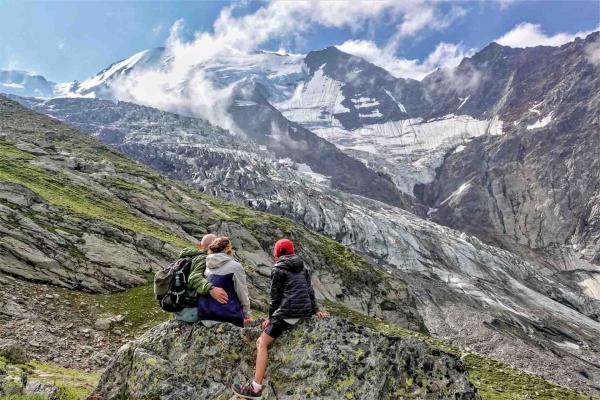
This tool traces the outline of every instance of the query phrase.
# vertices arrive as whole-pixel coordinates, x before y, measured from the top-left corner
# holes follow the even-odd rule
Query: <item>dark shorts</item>
[[[284,332],[294,327],[295,325],[289,324],[282,319],[276,318],[271,318],[269,325],[265,328],[264,333],[275,339],[279,337]]]

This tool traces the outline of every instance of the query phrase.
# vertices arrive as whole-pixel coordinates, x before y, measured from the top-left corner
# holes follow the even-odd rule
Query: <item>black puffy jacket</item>
[[[269,317],[288,318],[302,318],[309,317],[315,314],[318,310],[314,292],[311,282],[309,270],[304,266],[303,259],[296,254],[282,256],[272,269],[271,278],[271,302],[269,310]]]

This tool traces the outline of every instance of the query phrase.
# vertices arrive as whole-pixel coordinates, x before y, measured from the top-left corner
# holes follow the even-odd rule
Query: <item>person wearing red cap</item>
[[[235,384],[232,388],[234,393],[241,397],[249,399],[261,399],[263,391],[262,382],[266,373],[268,361],[268,349],[271,343],[284,332],[292,328],[301,319],[316,315],[320,320],[329,314],[319,310],[311,283],[310,272],[301,257],[296,254],[293,242],[287,238],[277,241],[274,247],[273,257],[276,262],[271,273],[271,295],[269,311],[269,319],[264,321],[262,326],[264,330],[257,341],[257,350],[256,369],[254,379],[249,385]]]

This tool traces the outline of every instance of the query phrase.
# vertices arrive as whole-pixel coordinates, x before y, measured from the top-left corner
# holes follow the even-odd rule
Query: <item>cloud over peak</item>
[[[340,50],[353,55],[361,57],[372,63],[385,69],[396,77],[403,78],[410,78],[419,80],[438,68],[451,68],[457,66],[463,58],[471,56],[475,50],[466,48],[464,45],[443,42],[439,43],[433,51],[422,61],[414,59],[408,59],[395,56],[395,52],[389,47],[380,48],[373,41],[363,40],[349,40],[337,46]]]
[[[213,30],[196,32],[191,40],[185,40],[183,20],[173,25],[165,46],[169,62],[167,68],[139,71],[126,75],[115,94],[118,98],[168,110],[189,113],[223,123],[223,104],[227,104],[233,88],[215,87],[205,71],[198,66],[220,57],[233,57],[243,59],[266,43],[272,45],[278,43],[302,43],[303,36],[317,26],[357,32],[383,22],[398,27],[383,51],[368,42],[352,41],[357,51],[349,51],[373,61],[378,53],[385,57],[382,66],[391,68],[394,73],[415,77],[420,77],[436,67],[459,57],[462,50],[454,45],[441,44],[423,64],[413,60],[402,60],[393,58],[400,38],[413,37],[423,31],[444,29],[467,12],[462,7],[454,6],[443,11],[439,4],[433,1],[406,1],[389,0],[344,2],[340,1],[297,0],[293,1],[272,1],[252,12],[240,15],[235,5],[223,8],[213,25]],[[180,82],[190,83],[182,90]]]
[[[517,25],[511,30],[495,40],[499,44],[515,48],[520,48],[540,46],[560,46],[573,40],[578,37],[583,38],[594,31],[583,31],[572,33],[561,32],[554,35],[548,35],[543,32],[541,25],[524,22]],[[600,25],[595,29],[596,30],[600,29]]]

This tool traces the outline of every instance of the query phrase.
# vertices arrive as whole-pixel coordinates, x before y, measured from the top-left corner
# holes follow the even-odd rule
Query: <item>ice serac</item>
[[[289,335],[282,336],[272,347],[269,373],[263,399],[337,398],[373,400],[407,398],[421,399],[442,398],[473,400],[481,398],[468,379],[468,375],[461,361],[416,339],[388,337],[382,334],[338,318],[319,321],[300,322]],[[253,376],[254,360],[252,348],[261,331],[257,328],[242,330],[229,324],[221,324],[208,328],[199,324],[191,325],[173,321],[156,327],[137,340],[124,346],[109,365],[92,397],[108,400],[126,398],[230,398],[232,394],[230,384],[236,381],[246,383]],[[203,368],[189,368],[200,364]]]
[[[600,376],[597,334],[600,330],[600,325],[595,319],[600,305],[591,295],[598,287],[587,273],[570,277],[559,275],[552,269],[531,264],[515,254],[483,243],[474,237],[419,218],[403,210],[363,197],[336,190],[316,182],[293,162],[281,162],[259,146],[202,121],[128,103],[85,99],[57,99],[46,102],[20,99],[31,107],[49,114],[100,138],[127,155],[168,175],[184,181],[209,193],[272,213],[286,216],[355,248],[375,259],[394,276],[409,282],[425,324],[432,333],[509,362],[514,365],[558,382],[593,392]],[[447,204],[459,201],[470,193],[475,182],[463,183],[445,198]],[[337,285],[328,279],[320,289],[324,294]],[[387,309],[384,301],[379,307]]]

